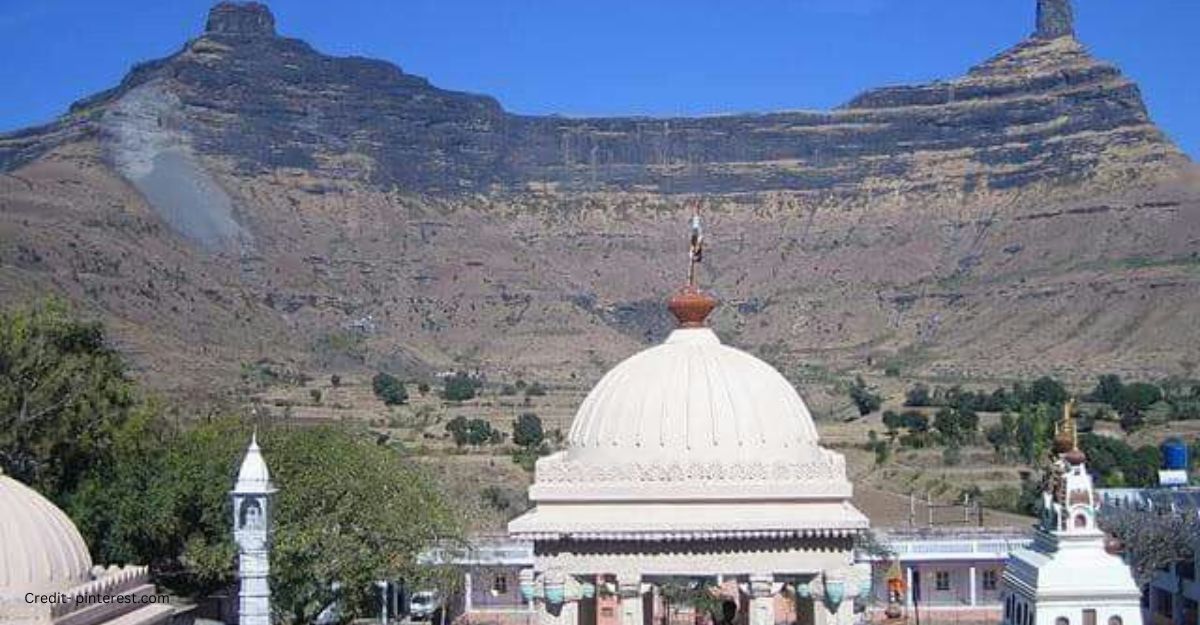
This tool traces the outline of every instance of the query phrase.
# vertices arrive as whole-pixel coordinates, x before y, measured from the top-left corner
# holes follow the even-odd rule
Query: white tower
[[[1004,625],[1141,625],[1140,590],[1128,565],[1106,549],[1105,535],[1097,526],[1097,512],[1100,502],[1086,468],[1086,456],[1078,449],[1074,422],[1071,414],[1072,400],[1065,408],[1054,443],[1054,456],[1044,490],[1041,513],[1032,547],[1015,550],[1006,565],[1003,577]]]
[[[269,580],[270,521],[272,497],[276,490],[271,484],[268,470],[254,435],[241,466],[236,483],[232,492],[234,538],[239,550],[238,575],[240,582],[238,609],[238,625],[270,625],[271,621]]]

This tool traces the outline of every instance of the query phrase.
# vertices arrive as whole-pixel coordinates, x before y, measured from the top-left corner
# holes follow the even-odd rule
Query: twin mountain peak
[[[260,3],[220,3],[210,11],[204,34],[170,57],[136,66],[118,87],[76,103],[69,114],[47,126],[0,137],[0,169],[9,170],[29,162],[59,144],[93,136],[105,138],[110,159],[118,163],[145,161],[145,145],[183,143],[199,154],[226,159],[239,174],[251,175],[279,169],[300,169],[321,177],[363,179],[374,185],[428,194],[541,189],[711,194],[783,191],[839,196],[895,191],[960,193],[1065,184],[1128,172],[1149,176],[1188,160],[1150,121],[1138,89],[1113,66],[1093,59],[1076,40],[1070,0],[1037,0],[1037,27],[1032,37],[954,80],[868,91],[832,111],[726,115],[695,118],[579,118],[523,116],[506,112],[494,98],[440,89],[384,61],[323,56],[302,41],[278,36],[270,9]],[[137,126],[138,116],[155,118],[154,127]]]

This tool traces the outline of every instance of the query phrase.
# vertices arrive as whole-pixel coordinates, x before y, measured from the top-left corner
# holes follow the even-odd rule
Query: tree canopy
[[[97,562],[149,564],[157,582],[180,594],[197,595],[226,587],[234,581],[235,550],[231,535],[232,514],[229,494],[250,434],[246,425],[231,417],[170,427],[157,404],[142,397],[117,352],[107,345],[101,325],[77,320],[64,305],[54,301],[0,313],[0,463],[6,473],[33,486],[63,507],[77,524]],[[272,584],[278,608],[291,622],[307,623],[333,599],[332,582],[338,581],[347,618],[375,611],[374,580],[402,578],[416,584],[429,575],[444,579],[443,571],[417,564],[417,554],[433,546],[457,542],[460,521],[429,478],[394,448],[380,445],[366,430],[329,426],[300,428],[262,427],[259,438],[279,491],[273,517]]]
[[[385,372],[379,372],[372,379],[373,394],[387,405],[398,405],[406,403],[409,399],[407,390],[405,386],[399,379]]]
[[[64,494],[74,491],[83,475],[111,466],[123,443],[138,440],[126,431],[150,426],[122,359],[108,344],[100,324],[78,320],[63,303],[52,299],[32,306],[0,312],[0,465],[7,474],[29,484],[62,504]]]
[[[466,373],[460,371],[451,376],[444,378],[442,395],[443,399],[451,401],[465,401],[474,398],[479,382]]]
[[[536,447],[541,445],[545,439],[545,435],[541,420],[535,413],[522,413],[513,424],[513,442],[518,445],[524,447]]]
[[[467,445],[479,446],[488,443],[500,443],[503,437],[502,433],[494,429],[488,421],[480,418],[469,419],[460,415],[446,423],[445,428],[447,432],[451,434],[456,444],[460,447]]]
[[[849,393],[852,401],[861,416],[867,415],[879,409],[882,404],[882,397],[866,384],[862,376],[857,376],[855,382],[849,386]]]
[[[296,623],[308,622],[333,599],[332,582],[338,582],[349,614],[367,614],[374,610],[372,583],[379,579],[418,579],[428,572],[417,565],[416,554],[434,544],[458,537],[459,522],[430,479],[392,448],[379,445],[367,433],[332,426],[293,428],[278,426],[260,430],[259,439],[279,490],[275,504],[272,582],[278,608]],[[113,474],[89,481],[74,500],[71,511],[95,544],[100,561],[151,563],[159,582],[186,594],[202,594],[223,588],[234,581],[235,548],[230,537],[230,490],[249,436],[247,428],[234,419],[223,419],[196,426],[174,439],[162,453],[118,463]]]

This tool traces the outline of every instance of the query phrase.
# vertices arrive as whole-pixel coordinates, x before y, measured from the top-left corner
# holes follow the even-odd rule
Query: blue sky
[[[384,58],[443,87],[493,95],[509,110],[522,113],[669,115],[830,108],[868,87],[952,77],[1026,36],[1033,28],[1035,0],[540,0],[338,0],[281,0],[270,2],[282,34],[302,38],[326,53]],[[76,99],[116,84],[133,63],[170,54],[202,30],[208,0],[0,0],[0,129],[9,130],[51,120]],[[1200,60],[1200,0],[1076,0],[1080,37],[1098,57],[1115,62],[1141,85],[1152,116],[1194,159],[1200,156]]]

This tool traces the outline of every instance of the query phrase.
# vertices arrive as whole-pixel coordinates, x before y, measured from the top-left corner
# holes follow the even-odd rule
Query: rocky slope
[[[726,301],[715,321],[730,339],[775,361],[800,381],[828,381],[831,370],[900,368],[904,374],[989,377],[1048,371],[1081,376],[1112,370],[1138,374],[1195,373],[1200,271],[1200,186],[1194,167],[1151,122],[1135,85],[1074,40],[1066,0],[1041,0],[1036,34],[954,80],[869,91],[833,111],[669,119],[512,116],[491,98],[442,90],[381,60],[329,57],[275,32],[274,19],[262,5],[220,4],[211,12],[205,32],[171,57],[139,65],[115,88],[80,102],[48,126],[0,136],[0,291],[7,300],[60,291],[111,319],[126,344],[165,386],[195,387],[230,378],[242,364],[266,357],[308,367],[384,366],[409,371],[476,365],[496,374],[584,382],[667,327],[659,302],[680,278],[682,202],[698,193],[706,198],[711,244],[702,279]]]

